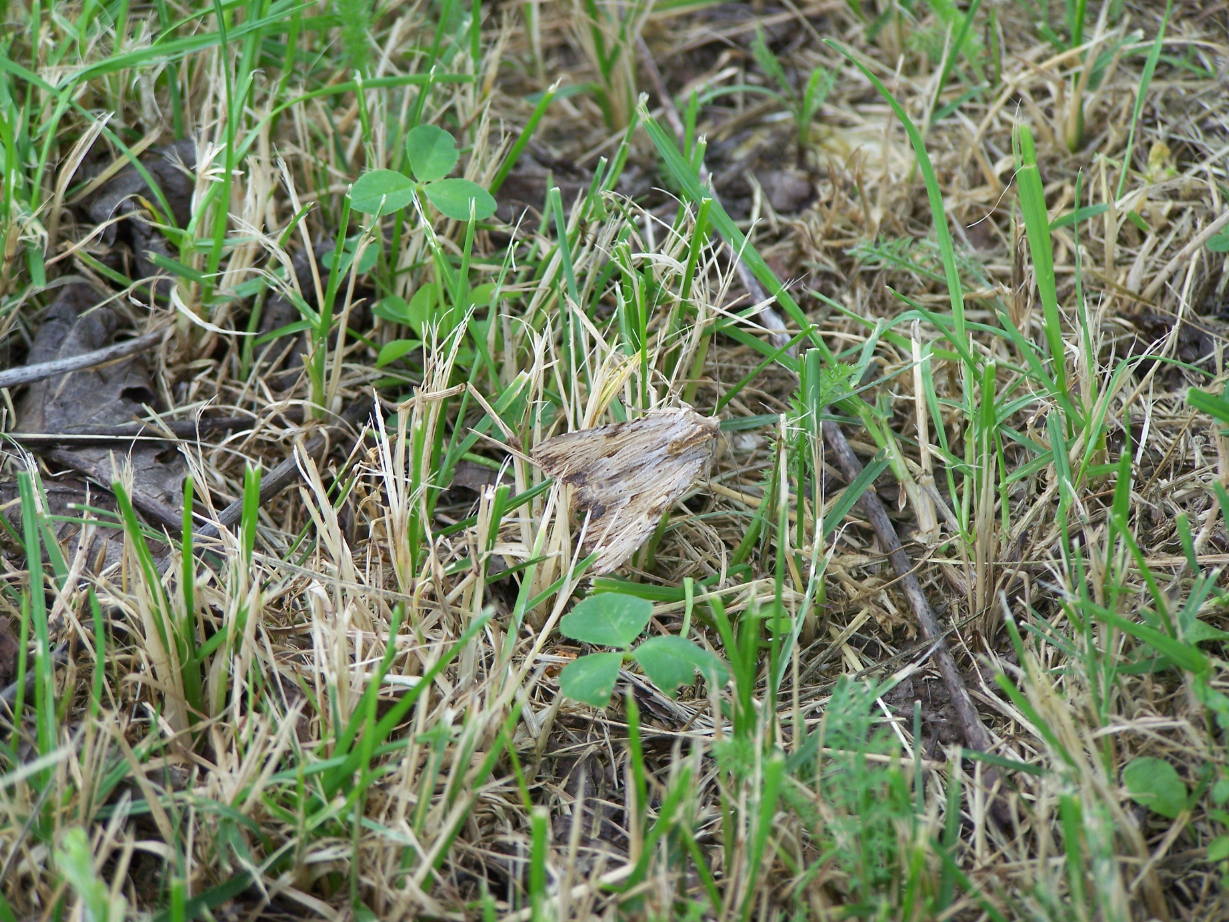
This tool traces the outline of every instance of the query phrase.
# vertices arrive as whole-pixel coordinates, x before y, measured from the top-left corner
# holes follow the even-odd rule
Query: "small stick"
[[[55,433],[11,432],[0,433],[0,437],[7,438],[35,448],[45,445],[74,445],[104,443],[112,441],[175,441],[193,439],[199,434],[218,431],[234,431],[255,425],[256,419],[251,416],[225,416],[183,420],[138,421],[107,426],[86,426]],[[300,419],[289,419],[296,423]]]
[[[1221,231],[1229,222],[1229,212],[1225,212],[1187,242],[1153,278],[1142,294],[1142,298],[1147,301],[1152,300],[1169,278],[1181,267],[1189,263],[1193,254],[1200,250],[1209,239]]]
[[[342,429],[356,424],[370,412],[368,405],[362,401],[356,401],[343,412],[339,422],[324,427],[306,441],[302,449],[305,454],[314,455],[322,449],[329,438]],[[259,501],[262,505],[288,486],[298,478],[298,468],[292,448],[291,454],[262,477],[259,492]],[[195,531],[198,538],[207,539],[218,537],[222,528],[231,527],[240,520],[244,506],[244,498],[240,497],[219,512],[214,522],[207,523]]]
[[[939,669],[951,699],[966,743],[972,749],[989,753],[992,741],[973,705],[971,697],[960,677],[940,626],[914,572],[914,568],[878,495],[872,489],[865,491],[859,501],[901,581],[907,598],[926,641],[932,643]],[[863,469],[838,423],[828,418],[822,426],[825,439],[835,454],[847,480],[852,483]],[[640,48],[645,67],[655,84],[667,118],[679,138],[683,137],[682,125],[671,98],[665,91],[651,54],[641,36]],[[754,303],[766,302],[766,294],[738,255],[726,242],[739,271],[740,279]],[[990,804],[992,817],[1004,828],[1009,824],[1010,816],[1002,800],[994,796]],[[784,330],[784,325],[774,312],[768,311],[764,326]],[[992,790],[997,785],[998,773],[987,767],[984,774]],[[718,203],[716,191],[709,187],[710,193]]]
[[[84,456],[79,452],[64,448],[51,448],[45,452],[45,457],[55,463],[76,472],[88,480],[110,492],[112,488],[112,479],[115,475],[109,467],[104,469],[101,462],[96,458]],[[162,503],[139,490],[135,489],[130,492],[130,500],[134,509],[140,512],[147,518],[174,534],[179,532],[182,523],[181,517],[175,508]]]
[[[993,743],[974,706],[970,695],[958,672],[952,654],[945,641],[946,632],[941,628],[915,574],[913,565],[898,536],[882,501],[872,487],[864,492],[859,501],[878,539],[887,551],[920,628],[924,641],[932,644],[935,658],[951,700],[966,743],[972,749],[988,753]],[[828,419],[822,425],[824,435],[847,481],[853,482],[862,471],[862,467],[839,426],[834,420]],[[1004,803],[999,798],[992,798],[990,806],[992,817],[1005,828],[1011,820]],[[995,787],[999,775],[994,769],[987,767],[983,770],[989,787]]]
[[[172,535],[180,535],[182,531],[182,517],[180,512],[134,491],[131,497],[133,507]],[[293,454],[277,465],[262,478],[259,495],[262,505],[295,480],[298,471]],[[354,424],[368,412],[367,404],[357,401],[342,414],[339,422],[325,427],[309,438],[302,448],[308,455],[321,451],[328,438],[344,427]],[[112,486],[96,467],[84,462],[75,452],[60,448],[53,448],[46,453],[48,458],[79,473],[109,491]],[[195,532],[200,539],[218,538],[221,528],[235,524],[241,516],[244,504],[242,497],[227,505],[219,514],[216,522],[207,523]],[[223,417],[212,421],[216,425],[209,427],[203,419],[199,428],[236,428],[253,423],[251,419],[244,417]],[[167,423],[172,429],[181,429],[190,423],[195,429],[197,420]],[[64,436],[35,434],[53,445],[62,440]],[[17,438],[22,434],[8,433],[8,437]],[[86,438],[103,438],[88,434]],[[137,427],[150,425],[137,422]],[[128,426],[111,427],[118,430]],[[124,436],[128,439],[141,437]]]
[[[740,256],[726,240],[725,246],[733,260],[736,271],[745,288],[753,298],[753,303],[763,304],[758,313],[758,319],[763,327],[770,331],[771,342],[779,349],[791,341],[785,323],[777,312],[769,306],[770,300]],[[637,42],[643,64],[661,100],[664,114],[678,138],[685,138],[683,126],[672,100],[665,87],[664,80],[642,35],[637,35]],[[715,202],[721,203],[711,184],[711,176],[706,166],[701,162],[700,183],[708,188]]]
[[[164,330],[157,330],[142,335],[134,339],[72,356],[0,371],[0,388],[26,384],[80,369],[100,365],[144,350],[158,343],[164,335]]]

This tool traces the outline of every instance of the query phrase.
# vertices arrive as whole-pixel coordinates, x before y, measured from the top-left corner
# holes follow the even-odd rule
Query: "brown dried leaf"
[[[139,158],[145,174],[131,165],[124,167],[83,202],[83,209],[90,220],[105,227],[99,238],[106,249],[104,260],[138,280],[159,275],[160,270],[150,254],[171,258],[178,256],[156,225],[153,210],[164,200],[171,214],[158,216],[157,220],[168,220],[178,227],[186,227],[190,220],[196,158],[195,141],[184,139],[163,147],[153,148]],[[131,249],[132,266],[122,266],[123,243]],[[162,195],[161,201],[149,187],[147,176],[157,184]],[[170,283],[164,279],[159,284],[160,294],[166,296]]]
[[[0,615],[0,687],[8,686],[16,678],[18,658],[20,649],[17,633],[14,629],[13,617],[6,615]]]
[[[144,417],[158,395],[143,357],[135,355],[102,366],[82,369],[31,384],[17,405],[16,425],[21,431],[59,434],[127,423]],[[181,517],[181,484],[186,472],[181,454],[173,447],[150,442],[116,440],[113,444],[43,449],[42,454],[58,466],[71,468],[106,488],[120,475],[122,466],[132,470],[132,499],[137,508],[163,526],[175,528]],[[42,362],[89,352],[109,344],[119,323],[111,308],[100,304],[104,296],[87,284],[75,283],[65,286],[47,311],[30,350],[31,362]]]

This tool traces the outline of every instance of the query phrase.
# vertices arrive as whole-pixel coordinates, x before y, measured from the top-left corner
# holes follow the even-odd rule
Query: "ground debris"
[[[190,220],[196,161],[195,141],[182,139],[163,147],[153,148],[140,158],[141,170],[130,164],[104,183],[85,200],[82,207],[86,217],[97,225],[104,226],[98,238],[104,249],[103,260],[116,268],[127,269],[130,278],[141,279],[157,275],[160,271],[150,254],[171,258],[173,254],[166,238],[157,228],[157,224],[170,220],[178,227],[185,227]],[[165,286],[158,285],[155,296],[166,295]],[[147,177],[157,183],[158,191],[151,189]],[[162,212],[164,206],[170,209],[169,215]]]
[[[17,403],[16,429],[41,433],[67,433],[86,428],[123,424],[146,417],[157,398],[144,356],[134,355],[103,366],[79,370],[31,384]],[[181,519],[181,483],[187,471],[178,452],[161,445],[122,440],[110,446],[53,447],[44,454],[49,462],[76,473],[60,484],[68,493],[52,492],[66,508],[74,502],[87,502],[87,492],[81,478],[108,489],[116,478],[126,481],[135,507],[168,528]],[[108,344],[115,334],[119,321],[101,293],[88,283],[74,282],[64,287],[46,312],[28,354],[31,362],[42,362],[92,351]],[[117,559],[118,545],[105,551],[107,561]],[[61,538],[77,526],[62,522]],[[67,475],[61,474],[46,478],[52,484]],[[101,501],[96,494],[89,501]]]

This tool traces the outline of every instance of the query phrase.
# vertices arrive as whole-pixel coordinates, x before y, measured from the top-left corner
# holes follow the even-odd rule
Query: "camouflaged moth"
[[[574,488],[575,505],[589,517],[582,549],[587,553],[598,552],[590,573],[608,573],[626,561],[652,533],[664,513],[691,489],[710,463],[720,421],[700,414],[688,407],[652,410],[640,419],[562,434],[535,446],[530,456],[543,470]]]

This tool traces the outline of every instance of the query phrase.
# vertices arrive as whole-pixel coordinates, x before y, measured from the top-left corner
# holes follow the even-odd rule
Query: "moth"
[[[700,414],[688,407],[652,410],[640,419],[572,432],[548,439],[534,448],[530,457],[546,472],[574,488],[575,506],[589,518],[582,549],[586,553],[598,552],[591,573],[608,573],[626,561],[652,533],[664,513],[691,488],[710,464],[720,421]]]

